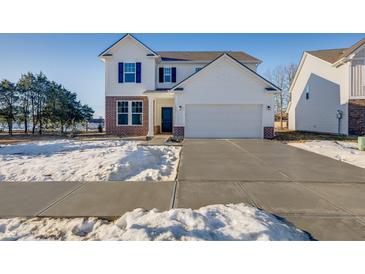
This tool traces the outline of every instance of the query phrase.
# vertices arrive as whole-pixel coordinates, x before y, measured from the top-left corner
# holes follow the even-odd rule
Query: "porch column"
[[[152,96],[148,96],[148,132],[147,137],[153,137],[154,135],[154,98]]]

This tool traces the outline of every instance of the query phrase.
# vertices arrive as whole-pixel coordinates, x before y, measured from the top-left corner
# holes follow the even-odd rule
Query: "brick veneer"
[[[157,135],[161,133],[160,128],[160,126],[158,125],[156,126],[154,126],[154,134]]]
[[[105,118],[106,133],[111,135],[134,136],[146,136],[148,133],[148,97],[144,96],[107,96],[105,101],[106,105],[106,120]],[[115,103],[120,100],[124,100],[128,101],[135,100],[143,100],[143,124],[140,126],[132,125],[134,126],[118,126],[116,118],[117,103]]]
[[[174,126],[173,129],[173,137],[176,139],[183,139],[184,137],[184,127],[182,126]]]
[[[264,139],[273,139],[275,136],[274,127],[264,127]]]
[[[349,101],[348,108],[348,112],[349,118],[348,122],[349,134],[352,135],[365,135],[365,99],[350,99]]]

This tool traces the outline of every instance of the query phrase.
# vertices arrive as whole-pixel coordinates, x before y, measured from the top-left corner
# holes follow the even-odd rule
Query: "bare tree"
[[[290,96],[289,92],[290,86],[294,78],[297,69],[297,65],[291,63],[291,64],[277,66],[274,70],[268,72],[268,77],[274,84],[278,86],[281,90],[275,97],[275,112],[279,114],[280,120],[280,127],[283,128],[283,114],[286,110],[287,107],[290,100]]]

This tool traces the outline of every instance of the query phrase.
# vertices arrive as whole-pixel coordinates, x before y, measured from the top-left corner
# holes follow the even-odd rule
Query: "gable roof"
[[[240,51],[230,51],[226,52],[222,51],[161,51],[157,52],[153,50],[146,45],[131,34],[126,34],[99,54],[98,57],[107,56],[107,51],[114,47],[117,44],[125,38],[130,37],[136,41],[144,47],[149,51],[155,56],[160,56],[162,61],[211,61],[215,59],[225,53],[229,53],[233,57],[241,61],[248,62],[257,63],[261,63],[262,61],[244,52]]]
[[[98,55],[98,57],[101,57],[109,50],[121,41],[126,38],[129,37],[133,39],[143,46],[144,47],[154,55],[157,56],[158,54],[143,43],[134,36],[133,35],[128,33],[129,34],[126,34],[121,38],[114,43]]]
[[[346,49],[347,48],[343,48],[339,49],[335,49],[323,50],[309,51],[305,51],[308,53],[316,57],[325,61],[333,64],[334,63],[341,58],[341,57]]]
[[[226,56],[238,64],[243,68],[247,70],[251,73],[256,77],[268,84],[270,87],[266,89],[272,91],[280,91],[281,89],[274,84],[269,81],[239,61],[231,56],[231,55],[227,53],[223,53],[203,67],[201,70],[199,70],[183,80],[174,86],[170,89],[171,91],[176,90],[184,83],[190,79],[194,76],[200,73],[204,70],[209,66],[218,60],[225,56]]]
[[[211,61],[215,59],[225,53],[227,53],[236,59],[241,61],[257,63],[261,63],[261,60],[258,59],[244,52],[240,51],[230,51],[226,52],[222,51],[160,51],[156,52],[161,56],[162,61],[199,61],[204,60]]]
[[[332,49],[326,50],[306,51],[306,52],[323,60],[333,64],[344,58],[349,56],[350,55],[359,48],[365,44],[365,38],[364,38],[359,41],[350,47],[348,48]]]

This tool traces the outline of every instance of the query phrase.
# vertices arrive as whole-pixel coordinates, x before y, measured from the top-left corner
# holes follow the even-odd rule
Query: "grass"
[[[26,142],[39,141],[45,141],[61,139],[72,139],[82,141],[90,141],[101,140],[99,141],[108,140],[118,140],[141,141],[146,141],[146,136],[126,137],[120,136],[106,135],[104,131],[103,133],[88,131],[90,132],[82,132],[77,134],[73,136],[69,133],[65,134],[46,132],[41,135],[37,133],[33,135],[30,133],[25,135],[24,132],[15,132],[11,137],[5,132],[0,132],[0,145],[4,145],[22,143]]]
[[[332,134],[308,132],[298,131],[281,130],[276,132],[276,136],[274,140],[282,141],[287,142],[295,141],[296,142],[301,142],[315,140],[320,140],[341,141],[357,141],[357,136],[349,136]]]

